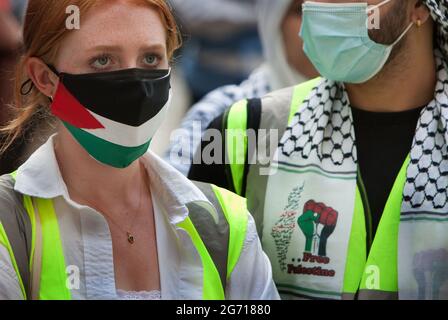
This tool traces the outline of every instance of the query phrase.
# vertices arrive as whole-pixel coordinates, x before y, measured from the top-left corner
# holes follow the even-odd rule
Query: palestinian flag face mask
[[[58,72],[53,66],[48,66],[61,78],[51,108],[52,113],[60,119],[72,135],[91,156],[101,163],[118,168],[125,168],[146,153],[153,137],[165,118],[170,103],[170,70],[127,69],[113,72],[84,74],[77,75]]]

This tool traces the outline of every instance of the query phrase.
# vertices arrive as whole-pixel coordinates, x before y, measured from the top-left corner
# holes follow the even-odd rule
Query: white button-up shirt
[[[54,136],[31,156],[17,172],[15,190],[22,194],[41,198],[52,199],[59,224],[66,265],[79,268],[79,288],[71,289],[72,299],[117,299],[113,260],[112,239],[106,219],[100,213],[89,207],[80,205],[71,200],[60,172],[54,151]],[[189,180],[150,151],[143,158],[149,178],[154,208],[162,299],[202,299],[203,283],[203,268],[199,254],[187,232],[177,225],[188,217],[187,203],[194,201],[208,201],[204,194]],[[249,214],[249,219],[246,237],[240,258],[227,284],[226,293],[227,299],[279,299],[273,280],[270,262],[262,250],[252,217]],[[0,299],[23,299],[19,283],[6,248],[0,246]]]

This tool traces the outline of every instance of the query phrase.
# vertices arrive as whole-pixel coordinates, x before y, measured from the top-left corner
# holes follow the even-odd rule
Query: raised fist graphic
[[[417,253],[414,257],[413,266],[414,276],[418,285],[418,299],[422,300],[427,299],[435,300],[439,299],[440,291],[441,287],[445,284],[448,279],[448,251],[444,249],[437,250],[428,250]]]
[[[318,203],[313,200],[309,200],[304,206],[303,213],[298,219],[298,225],[306,237],[305,251],[316,255],[316,251],[319,256],[326,256],[327,239],[333,232],[336,226],[338,214],[333,208],[329,207],[322,203]]]

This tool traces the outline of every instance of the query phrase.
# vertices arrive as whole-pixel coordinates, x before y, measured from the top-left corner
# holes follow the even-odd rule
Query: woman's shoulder
[[[14,190],[15,180],[11,174],[9,174],[0,176],[0,222],[5,219],[5,215],[16,214],[17,210],[23,207],[22,200],[22,195]]]
[[[0,178],[0,205],[3,201],[7,201],[7,200],[12,198],[16,195],[16,191],[14,189],[15,181],[12,175],[11,174],[7,174],[5,175],[1,175]]]

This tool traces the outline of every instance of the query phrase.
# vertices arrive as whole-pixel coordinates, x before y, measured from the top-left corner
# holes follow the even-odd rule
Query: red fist
[[[338,218],[338,214],[335,210],[330,207],[326,207],[321,213],[320,215],[319,222],[320,223],[327,226],[335,226]]]
[[[308,211],[311,211],[320,215],[327,207],[326,206],[324,203],[318,203],[313,200],[308,200],[304,206],[303,214],[304,213]]]

